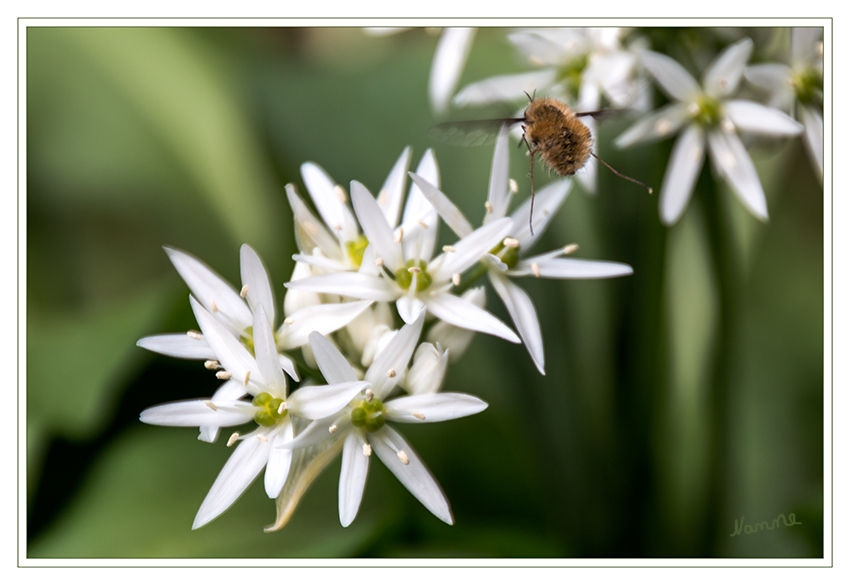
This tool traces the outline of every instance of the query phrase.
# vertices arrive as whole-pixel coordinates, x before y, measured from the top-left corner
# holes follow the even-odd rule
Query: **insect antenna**
[[[591,152],[592,156],[596,159],[603,164],[616,175],[622,178],[642,186],[647,190],[649,194],[653,194],[653,189],[642,182],[638,180],[631,177],[625,175],[621,173],[615,169],[610,165],[595,154]]]

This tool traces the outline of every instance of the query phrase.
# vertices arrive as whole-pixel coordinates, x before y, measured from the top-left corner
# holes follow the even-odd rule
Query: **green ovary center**
[[[722,110],[721,103],[715,98],[706,95],[702,95],[690,105],[690,110],[693,120],[704,127],[712,127],[717,125],[720,120]]]
[[[514,268],[518,262],[519,258],[519,248],[517,247],[505,246],[504,242],[501,242],[489,252],[491,254],[497,257],[508,266],[509,269]]]
[[[398,285],[405,290],[409,290],[413,281],[414,272],[416,275],[416,292],[420,292],[425,290],[432,284],[432,276],[427,271],[427,263],[423,260],[416,261],[411,259],[406,262],[404,267],[398,269],[395,273],[395,278]]]
[[[350,259],[355,266],[359,268],[361,266],[364,252],[369,243],[369,242],[365,235],[361,234],[354,240],[345,242],[346,251]]]
[[[354,426],[359,427],[364,427],[366,431],[373,432],[377,431],[385,424],[384,413],[384,406],[381,400],[374,398],[371,401],[361,400],[356,403],[354,408],[351,413],[351,419]]]
[[[804,104],[814,103],[823,90],[823,83],[822,76],[815,68],[806,68],[806,69],[795,73],[791,79],[791,83],[794,89],[798,101]]]
[[[289,411],[285,409],[282,413],[277,412],[284,400],[274,397],[266,391],[258,394],[253,398],[252,404],[259,409],[254,415],[254,419],[257,424],[267,427],[274,425],[286,416]]]

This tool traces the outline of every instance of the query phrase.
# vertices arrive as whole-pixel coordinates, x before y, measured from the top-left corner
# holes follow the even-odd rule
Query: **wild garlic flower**
[[[790,32],[790,65],[776,63],[760,64],[748,66],[744,72],[745,78],[753,84],[770,92],[769,104],[786,112],[791,112],[804,125],[803,139],[812,163],[822,181],[823,173],[823,28],[792,28]]]
[[[261,259],[249,245],[243,245],[241,249],[241,273],[243,286],[239,292],[229,283],[197,258],[174,248],[165,247],[168,256],[198,302],[209,311],[238,339],[250,349],[253,344],[253,332],[254,312],[259,305],[265,307],[270,326],[274,327],[276,319],[275,300],[268,273]],[[319,305],[302,308],[286,317],[274,335],[277,349],[281,352],[298,348],[306,344],[308,335],[314,330],[326,335],[344,326],[367,308],[372,303],[362,302]],[[166,334],[146,337],[138,341],[137,345],[158,353],[178,358],[204,360],[215,362],[218,358],[203,335],[191,330],[188,334]],[[295,362],[284,353],[279,353],[279,361],[284,370],[296,381],[300,380]],[[216,367],[212,362],[208,367]]]
[[[214,427],[242,425],[252,420],[259,426],[253,431],[243,435],[234,432],[227,446],[240,442],[218,476],[196,515],[193,529],[208,523],[229,508],[265,467],[265,492],[271,499],[278,496],[288,475],[293,451],[281,447],[294,439],[293,416],[311,420],[333,415],[348,404],[355,395],[368,386],[364,381],[350,380],[330,385],[302,387],[291,395],[287,394],[288,384],[278,358],[275,340],[269,318],[261,304],[255,305],[253,315],[253,352],[249,351],[224,324],[191,296],[192,307],[206,340],[215,352],[226,373],[239,394],[252,396],[252,401],[220,397],[171,403],[153,407],[142,412],[140,420],[145,423],[164,426],[191,426]]]
[[[447,498],[428,469],[405,439],[387,423],[392,422],[423,423],[444,421],[471,415],[483,411],[488,405],[472,395],[454,393],[426,393],[394,398],[389,397],[412,356],[424,322],[424,311],[410,324],[403,326],[377,356],[362,378],[369,386],[360,393],[337,415],[314,421],[285,448],[305,448],[333,437],[344,442],[342,450],[342,465],[339,487],[339,511],[341,525],[348,526],[355,519],[362,499],[372,453],[376,454],[405,487],[431,512],[446,523],[453,524],[453,518]],[[356,371],[334,345],[322,336],[313,335],[310,342],[323,376],[331,385],[354,384],[360,379]]]
[[[301,171],[305,186],[323,221],[317,219],[297,193],[294,186],[289,183],[286,187],[287,196],[294,215],[296,240],[300,253],[301,261],[313,266],[312,275],[328,272],[356,271],[361,269],[364,251],[369,244],[348,204],[348,196],[343,188],[334,182],[324,169],[313,163],[302,164]],[[412,185],[402,217],[402,205],[412,149],[406,147],[388,175],[378,195],[378,205],[387,222],[394,228],[398,228],[400,219],[403,226],[409,226],[423,220],[430,210],[421,208],[422,196],[417,194],[417,189]],[[417,169],[439,183],[439,173],[433,152],[429,149],[423,156]]]
[[[513,282],[514,278],[533,276],[538,278],[573,279],[608,278],[633,274],[632,268],[624,263],[560,258],[578,248],[574,244],[548,253],[522,258],[543,234],[567,196],[572,184],[569,180],[560,180],[549,185],[537,193],[532,221],[534,233],[529,230],[530,198],[517,208],[511,216],[508,236],[482,259],[492,285],[507,309],[528,352],[541,374],[545,374],[543,343],[538,317],[531,299],[524,290]],[[508,131],[504,126],[498,136],[493,159],[484,225],[505,221],[511,198],[508,174]],[[412,178],[452,230],[461,238],[473,233],[473,227],[448,197],[424,179],[411,172]]]
[[[802,126],[779,110],[751,101],[732,98],[738,87],[753,46],[751,39],[745,39],[725,48],[704,71],[701,85],[676,61],[665,55],[649,51],[641,55],[642,63],[673,102],[637,122],[615,141],[621,149],[639,142],[661,140],[679,131],[663,181],[659,197],[659,212],[664,225],[675,224],[684,212],[703,163],[707,144],[713,168],[724,178],[747,209],[758,219],[767,221],[768,213],[766,199],[753,163],[738,135],[738,131],[777,136],[791,136],[801,133]]]
[[[488,312],[450,293],[451,287],[459,283],[461,274],[480,260],[508,234],[512,222],[506,218],[491,223],[470,233],[452,246],[445,246],[442,254],[432,259],[437,226],[436,210],[432,221],[420,223],[407,232],[403,226],[394,233],[376,200],[363,185],[353,180],[351,187],[352,200],[357,217],[369,242],[369,261],[379,269],[370,274],[364,271],[320,275],[287,283],[288,288],[394,303],[404,323],[413,323],[423,308],[438,318],[460,327],[497,336],[518,344],[520,339],[504,323]],[[296,260],[309,261],[306,257],[300,256]]]

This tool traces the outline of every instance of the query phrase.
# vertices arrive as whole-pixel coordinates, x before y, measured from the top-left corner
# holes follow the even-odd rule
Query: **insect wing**
[[[522,122],[524,118],[509,118],[507,119],[493,119],[447,122],[433,126],[428,133],[429,137],[437,141],[454,146],[478,146],[494,144],[502,125],[507,124],[509,125]]]

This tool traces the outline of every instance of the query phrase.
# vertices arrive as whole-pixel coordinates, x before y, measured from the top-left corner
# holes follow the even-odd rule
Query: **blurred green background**
[[[577,185],[535,251],[579,242],[577,257],[628,262],[636,271],[630,278],[596,281],[522,281],[541,315],[548,375],[540,377],[523,347],[479,335],[463,359],[450,367],[444,389],[477,394],[491,405],[483,414],[451,422],[401,428],[443,486],[456,517],[453,528],[432,517],[381,464],[373,465],[359,517],[349,529],[340,528],[337,513],[338,460],[316,481],[288,526],[275,534],[262,532],[274,519],[274,505],[257,481],[228,512],[208,526],[191,531],[193,517],[228,455],[223,439],[212,446],[196,440],[197,429],[150,427],[137,421],[140,411],[159,402],[209,396],[218,384],[196,363],[157,356],[134,346],[141,336],[195,328],[186,288],[161,248],[165,243],[195,254],[232,282],[239,282],[239,245],[249,243],[265,259],[281,300],[296,249],[283,186],[293,181],[305,195],[298,165],[316,161],[344,186],[354,178],[376,192],[405,145],[414,147],[413,167],[427,148],[435,148],[445,192],[476,222],[486,196],[492,148],[456,148],[430,141],[427,130],[435,123],[427,99],[428,75],[438,36],[418,28],[378,39],[353,28],[28,28],[27,42],[27,553],[28,557],[822,557],[823,553],[823,194],[799,139],[756,143],[750,149],[767,195],[771,222],[760,224],[722,186],[708,197],[697,191],[682,221],[668,230],[657,219],[657,199],[600,168],[598,195],[589,197]],[[787,30],[682,30],[645,31],[654,49],[672,55],[712,53],[744,34],[757,41],[752,62],[780,60]],[[602,122],[595,138],[599,155],[622,172],[660,187],[671,141],[618,152],[611,143],[631,122],[615,116]],[[460,84],[526,68],[499,28],[479,30]],[[801,525],[730,538],[736,519],[754,523],[793,513]],[[512,149],[512,174],[524,194],[529,190],[527,158]],[[508,317],[491,290],[487,307],[507,321]],[[721,288],[717,275],[726,269],[733,277]],[[699,184],[713,184],[707,165]],[[552,177],[537,172],[538,189]]]

